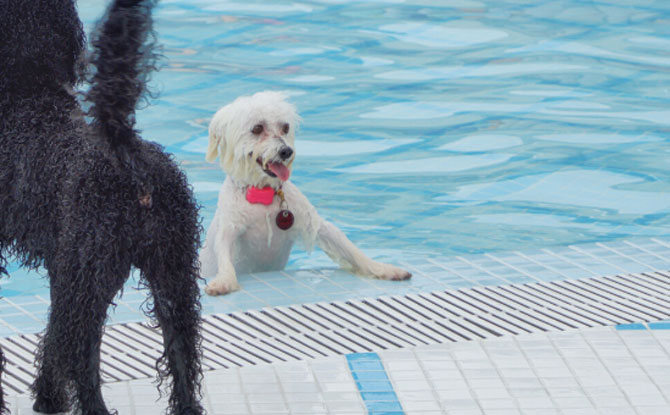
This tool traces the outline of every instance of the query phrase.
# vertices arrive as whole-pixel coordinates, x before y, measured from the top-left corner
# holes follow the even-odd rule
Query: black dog
[[[48,272],[51,291],[51,306],[47,328],[38,351],[38,375],[33,385],[35,411],[50,413],[67,411],[72,404],[84,414],[109,414],[102,397],[99,371],[101,338],[108,307],[129,276],[131,267],[137,267],[152,294],[150,312],[162,329],[165,351],[158,363],[160,382],[172,376],[169,414],[201,414],[200,313],[197,252],[200,228],[196,203],[185,176],[159,146],[141,140],[134,128],[134,110],[144,91],[148,72],[153,68],[151,13],[155,0],[114,0],[93,39],[93,54],[86,58],[85,37],[72,0],[0,0],[0,273],[6,273],[7,257],[17,257],[26,267],[44,267]],[[84,76],[84,66],[94,67],[82,107],[75,89]],[[7,410],[0,397],[0,413]]]

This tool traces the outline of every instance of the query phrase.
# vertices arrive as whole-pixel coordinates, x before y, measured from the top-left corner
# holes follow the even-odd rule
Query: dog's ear
[[[209,142],[206,154],[206,161],[210,162],[214,162],[219,154],[220,146],[225,144],[224,137],[227,124],[227,117],[226,113],[229,106],[227,105],[217,111],[210,123],[209,128]]]

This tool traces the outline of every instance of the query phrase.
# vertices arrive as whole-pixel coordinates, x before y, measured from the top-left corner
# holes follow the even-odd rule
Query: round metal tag
[[[294,217],[292,213],[288,210],[281,210],[277,215],[276,219],[276,223],[279,229],[285,230],[290,229],[294,222]]]

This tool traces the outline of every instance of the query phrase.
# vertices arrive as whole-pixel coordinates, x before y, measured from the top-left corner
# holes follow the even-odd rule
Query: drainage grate
[[[449,342],[463,341],[543,331],[559,331],[670,318],[670,274],[662,272],[493,287],[478,287],[459,290],[326,303],[306,304],[227,314],[203,316],[203,366],[205,370],[253,365]],[[162,338],[159,331],[141,323],[107,326],[102,347],[103,377],[108,382],[155,377],[154,365],[162,350]],[[33,354],[40,336],[36,334],[16,336],[0,339],[7,361],[3,382],[6,390],[21,393],[27,391],[33,379]]]

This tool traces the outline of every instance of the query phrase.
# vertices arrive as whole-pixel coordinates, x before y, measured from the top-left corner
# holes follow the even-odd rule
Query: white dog
[[[345,269],[358,275],[391,280],[403,280],[412,277],[409,272],[394,266],[373,261],[356,248],[338,228],[320,217],[304,195],[288,180],[295,155],[294,140],[299,118],[293,105],[287,102],[283,94],[267,91],[239,98],[217,111],[209,125],[209,143],[206,158],[211,163],[219,156],[221,166],[227,175],[219,194],[217,209],[200,256],[202,276],[215,276],[204,289],[210,295],[225,294],[240,288],[236,274],[284,269],[294,241],[300,240],[308,251],[317,243],[335,262]]]

